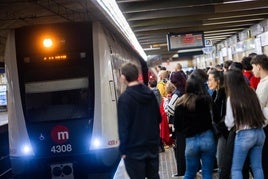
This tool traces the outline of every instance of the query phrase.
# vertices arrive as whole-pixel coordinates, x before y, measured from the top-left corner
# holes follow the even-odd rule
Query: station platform
[[[165,149],[165,152],[160,153],[160,160],[159,169],[160,179],[183,179],[183,177],[172,177],[173,174],[176,173],[176,163],[173,148],[169,148]],[[118,167],[113,179],[129,179],[127,172],[126,172],[123,160],[121,160]],[[0,112],[0,128],[6,126],[6,125],[8,122],[7,112]],[[198,173],[195,179],[202,179],[201,174]],[[216,171],[213,175],[213,179],[218,179]]]
[[[160,179],[183,179],[183,177],[172,177],[172,174],[176,173],[176,163],[173,148],[169,148],[165,150],[165,152],[160,153],[160,160],[159,171]],[[123,160],[121,160],[119,164],[118,168],[115,174],[114,179],[129,179],[129,178],[126,172]],[[201,174],[198,173],[195,179],[202,179]],[[214,173],[213,174],[213,179],[217,179],[217,172],[216,172]]]

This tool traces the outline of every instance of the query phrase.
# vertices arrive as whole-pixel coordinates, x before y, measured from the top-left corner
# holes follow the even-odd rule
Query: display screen
[[[200,48],[204,47],[204,33],[202,32],[192,32],[188,33],[169,33],[167,36],[168,49],[169,51],[176,50],[186,49],[195,48]]]
[[[60,24],[49,24],[29,26],[23,27],[16,30],[16,40],[17,54],[20,58],[25,64],[41,64],[48,63],[50,64],[54,62],[57,63],[68,63],[70,64],[76,61],[85,60],[85,59],[89,60],[89,55],[91,51],[89,47],[91,46],[90,44],[91,40],[89,36],[84,34],[90,34],[90,24],[85,23],[81,26],[77,26],[72,23],[64,23]]]
[[[43,60],[46,61],[62,61],[67,60],[67,55],[63,55],[65,54],[61,55],[49,56],[44,57]]]

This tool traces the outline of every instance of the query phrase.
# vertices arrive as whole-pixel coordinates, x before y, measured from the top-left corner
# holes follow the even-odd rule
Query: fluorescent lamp
[[[177,53],[173,55],[172,58],[178,58],[179,57]]]
[[[194,49],[190,49],[178,50],[178,53],[184,53],[189,52],[202,51],[202,48],[196,48]]]
[[[147,60],[147,56],[139,43],[135,35],[131,29],[129,25],[119,8],[115,0],[97,0],[97,2],[110,17],[119,29],[135,49],[144,59],[145,60]]]
[[[254,0],[232,0],[234,1],[223,2],[223,4],[228,4],[237,3],[241,3],[245,2],[256,1]]]
[[[144,51],[159,50],[160,50],[160,47],[153,47],[151,44],[149,48],[144,48]]]

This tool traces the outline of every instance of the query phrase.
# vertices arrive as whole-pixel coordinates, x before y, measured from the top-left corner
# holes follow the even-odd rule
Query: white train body
[[[125,44],[98,22],[74,23],[52,24],[21,28],[10,32],[7,42],[5,57],[6,61],[6,70],[8,82],[8,115],[10,156],[13,173],[18,176],[26,174],[30,175],[34,173],[45,178],[81,178],[84,174],[93,173],[113,173],[119,161],[118,145],[119,145],[116,108],[117,98],[125,87],[120,81],[120,66],[127,61],[135,62],[140,68],[141,77],[146,78],[146,74],[141,73],[147,70],[141,58],[131,48],[127,48]],[[44,50],[38,44],[43,37],[52,37],[55,50]]]

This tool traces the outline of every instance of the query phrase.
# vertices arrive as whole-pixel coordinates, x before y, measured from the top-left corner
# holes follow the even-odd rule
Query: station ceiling
[[[210,40],[215,44],[262,21],[268,17],[268,0],[116,0],[119,7],[133,31],[142,47],[147,55],[156,56],[165,61],[178,52],[174,51],[168,51],[166,35],[171,32],[177,33],[181,33],[199,31],[203,31],[206,39]],[[96,0],[0,0],[0,56],[3,61],[3,56],[7,34],[8,30],[28,25],[59,22],[77,21],[81,21],[98,18],[105,21],[101,11],[97,10],[96,5]]]

